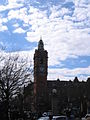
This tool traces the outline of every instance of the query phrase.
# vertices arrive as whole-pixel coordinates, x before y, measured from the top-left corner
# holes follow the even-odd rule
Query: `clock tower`
[[[38,49],[35,50],[34,59],[34,92],[35,106],[35,110],[39,112],[44,112],[47,105],[46,106],[47,102],[47,75],[48,61],[47,63],[48,59],[48,54],[46,50],[44,50],[44,44],[41,38],[40,41],[38,43]]]

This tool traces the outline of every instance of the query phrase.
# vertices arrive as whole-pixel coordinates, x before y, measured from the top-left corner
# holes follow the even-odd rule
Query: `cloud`
[[[0,12],[3,12],[4,11],[13,9],[22,7],[23,5],[24,4],[20,4],[13,2],[14,3],[10,3],[6,5],[0,5]]]
[[[16,8],[17,9],[23,6],[24,0],[21,1],[21,0],[16,1],[18,0],[11,1],[13,0],[10,0],[6,1],[7,2],[3,5],[0,5],[0,24],[1,22],[0,27],[1,27],[0,31],[4,31],[9,29],[8,28],[7,25],[4,24],[9,22],[8,21],[12,18],[5,16],[5,15],[4,11],[5,13],[8,9],[10,13],[14,13],[12,15],[13,20],[17,15],[18,18],[19,15],[19,19],[21,17],[22,17],[21,15],[20,17],[18,12],[18,15],[15,10],[12,10]],[[21,12],[22,12],[22,11],[18,11]],[[8,11],[7,13],[9,14]],[[23,11],[23,12],[24,12],[25,11]],[[14,18],[14,16],[15,16],[15,17]],[[24,31],[23,32],[24,34]]]
[[[19,27],[19,28],[16,29],[12,32],[15,33],[25,33],[26,31]]]
[[[49,73],[48,78],[50,80],[55,80],[59,78],[61,80],[73,80],[75,77],[76,75],[78,77],[80,81],[83,80],[87,80],[87,77],[90,77],[90,66],[86,67],[88,68],[81,68],[69,69],[65,68],[59,69],[49,69]],[[85,76],[86,75],[88,76]]]
[[[70,9],[62,8],[59,10],[58,11],[56,7],[52,7],[51,9],[51,13],[48,18],[47,13],[45,13],[43,17],[43,21],[39,18],[35,16],[34,17],[35,13],[32,10],[32,16],[34,16],[30,21],[32,27],[31,27],[34,32],[29,32],[27,35],[27,39],[31,41],[32,40],[37,41],[36,37],[34,36],[38,36],[38,34],[42,34],[45,45],[45,50],[46,48],[49,54],[49,66],[53,66],[61,64],[60,63],[60,61],[64,61],[68,58],[73,58],[78,59],[79,56],[86,56],[90,55],[89,48],[90,50],[90,45],[89,47],[90,41],[90,36],[88,33],[90,32],[90,28],[85,24],[88,24],[90,20],[89,15],[89,5],[83,4],[85,6],[81,6],[80,4],[80,8],[77,4],[75,7],[75,9],[72,16],[69,16],[70,12],[72,12],[68,10]],[[83,74],[78,77],[80,78],[84,77],[83,73],[88,74],[90,74],[89,67],[87,68],[79,68],[71,70],[69,69],[52,69],[50,70],[55,72],[51,73],[50,72],[49,70],[49,78],[51,78],[55,75],[56,76],[52,78],[54,79],[59,75],[58,71],[62,71],[60,75],[60,78],[64,79],[65,78],[66,74],[68,76],[75,76],[79,74]],[[44,13],[38,10],[37,9],[37,14],[39,14],[39,13],[43,14]],[[40,21],[42,22],[40,24],[36,21]],[[35,21],[32,21],[35,19],[32,19],[36,17]],[[70,77],[66,77],[67,78],[72,78]],[[63,15],[63,20],[62,18]],[[64,72],[65,74],[62,73]],[[35,37],[35,39],[33,38]]]
[[[69,16],[68,14],[70,13],[69,9],[65,8],[57,9],[55,6],[50,8],[51,9],[51,13],[48,18],[47,13],[47,11],[42,11],[36,8],[32,7],[31,7],[30,11],[31,15],[27,18],[29,18],[29,23],[31,26],[30,30],[32,31],[27,32],[27,36],[26,38],[27,40],[32,42],[33,41],[38,41],[39,36],[38,38],[37,36],[42,35],[45,43],[46,44],[45,47],[48,51],[49,53],[49,65],[51,65],[51,66],[60,64],[60,60],[65,60],[68,58],[78,58],[79,56],[86,55],[86,56],[90,54],[89,49],[90,49],[89,42],[90,36],[88,33],[90,30],[89,28],[85,26],[85,23],[86,22],[88,21],[86,15],[85,16],[86,12],[88,15],[88,9],[76,7],[74,11],[73,16]],[[80,22],[73,22],[74,20],[78,21]],[[83,29],[80,29],[81,26],[83,26]],[[84,19],[85,22],[82,22]],[[62,16],[64,16],[63,18],[62,20]],[[39,16],[40,14],[40,18]],[[55,44],[56,43],[58,44]]]
[[[40,38],[40,34],[37,33],[39,32],[27,32],[27,36],[26,39],[31,42],[35,42],[39,40]]]
[[[27,13],[26,12],[27,9],[26,8],[22,8],[20,9],[14,10],[10,10],[8,13],[8,20],[15,19],[19,19],[23,21],[27,19],[25,18]]]
[[[18,22],[17,24],[16,22],[14,25],[13,23],[13,27],[18,28],[19,26]]]
[[[7,23],[8,21],[15,20],[19,23],[17,24],[12,24],[12,26],[16,29],[12,32],[15,33],[26,33],[25,39],[28,41],[33,42],[38,42],[39,39],[42,34],[42,38],[45,44],[45,48],[48,52],[49,58],[49,66],[53,66],[58,65],[61,67],[62,66],[61,61],[64,61],[69,58],[73,58],[78,59],[79,56],[90,56],[90,11],[90,4],[89,0],[66,0],[63,4],[59,5],[48,5],[50,6],[46,8],[48,9],[44,9],[45,6],[43,5],[42,9],[39,9],[39,7],[35,7],[34,5],[26,4],[25,0],[13,0],[8,0],[7,4],[5,6],[3,5],[0,6],[0,11],[2,11],[9,10],[7,14],[7,18],[4,17],[1,21],[1,25],[2,30],[6,30],[8,29],[6,25],[2,23]],[[58,72],[57,69],[51,70],[55,73],[55,77],[59,71],[67,72],[64,74],[62,72],[62,78],[66,76],[64,75],[67,74],[68,76],[71,72],[72,75],[78,74],[78,73],[82,74],[85,72],[84,69],[88,72],[88,69],[90,68],[81,68],[83,69],[78,68],[78,69],[71,70],[67,69],[58,69]],[[68,6],[69,2],[71,2],[75,5],[73,5],[74,9],[72,9],[72,6],[67,7],[63,5],[65,5],[65,2]],[[18,21],[19,19],[22,23],[22,27],[21,25]],[[24,27],[27,26],[27,29],[24,30],[23,27]],[[82,71],[82,73],[79,72]],[[49,74],[52,75],[52,73]],[[71,7],[70,9],[68,8]]]
[[[0,24],[0,31],[7,31],[8,30],[7,26]]]
[[[8,30],[8,27],[4,24],[7,22],[7,18],[2,18],[4,17],[0,16],[0,31],[4,31]]]
[[[8,0],[8,4],[9,4],[13,3],[11,4],[16,3],[18,2],[19,3],[24,3],[25,0],[13,0],[15,1],[11,0]]]

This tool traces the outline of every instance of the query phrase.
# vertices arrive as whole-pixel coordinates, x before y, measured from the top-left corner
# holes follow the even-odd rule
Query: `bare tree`
[[[20,88],[21,88],[26,84],[31,81],[32,77],[32,72],[33,72],[31,64],[27,64],[29,63],[23,59],[19,58],[19,56],[9,56],[8,58],[1,61],[2,64],[0,70],[0,100],[1,102],[5,102],[6,108],[6,112],[7,120],[11,119],[10,118],[9,116],[10,112],[9,113],[10,107],[10,102],[12,99],[13,98],[20,92]]]

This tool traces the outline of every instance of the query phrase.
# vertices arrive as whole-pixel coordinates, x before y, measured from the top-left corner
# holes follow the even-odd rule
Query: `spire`
[[[42,40],[42,36],[40,36],[40,40]]]
[[[40,50],[44,50],[44,44],[42,40],[42,36],[40,36],[40,40],[38,44],[38,49]]]

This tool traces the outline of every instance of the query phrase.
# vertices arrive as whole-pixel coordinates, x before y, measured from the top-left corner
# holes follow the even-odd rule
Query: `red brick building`
[[[76,76],[73,81],[69,80],[71,81],[56,80],[47,80],[48,68],[48,52],[44,49],[44,45],[42,40],[40,40],[38,44],[38,48],[35,50],[34,59],[34,81],[33,83],[28,85],[25,89],[26,89],[27,93],[26,97],[28,102],[27,102],[26,106],[30,107],[29,106],[29,105],[31,106],[30,110],[36,112],[40,112],[42,113],[46,111],[52,110],[53,113],[56,114],[64,112],[65,109],[68,108],[73,109],[77,110],[76,109],[80,112],[82,112],[78,114],[81,115],[79,114],[83,114],[83,115],[87,113],[87,109],[89,112],[90,110],[90,105],[88,104],[90,100],[90,78],[87,79],[87,81],[82,81],[80,82]],[[32,109],[32,105],[33,107],[35,109]],[[88,109],[89,107],[89,110]]]
[[[47,94],[48,96],[47,91],[47,78],[48,70],[47,72],[48,64],[48,54],[46,50],[44,50],[44,45],[42,40],[40,40],[38,44],[38,49],[35,50],[34,59],[34,100],[35,100],[34,102],[36,111],[45,111],[46,106],[45,108],[46,105],[47,107]]]

